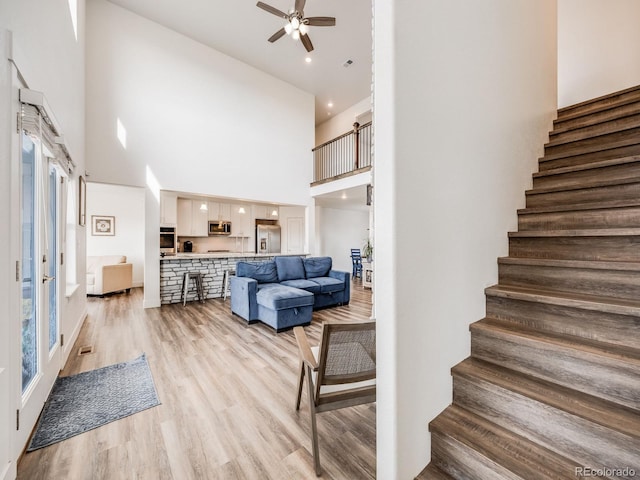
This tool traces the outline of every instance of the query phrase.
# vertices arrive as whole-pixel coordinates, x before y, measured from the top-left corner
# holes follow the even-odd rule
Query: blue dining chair
[[[352,275],[355,279],[357,277],[362,279],[362,261],[360,249],[351,249],[352,269]]]

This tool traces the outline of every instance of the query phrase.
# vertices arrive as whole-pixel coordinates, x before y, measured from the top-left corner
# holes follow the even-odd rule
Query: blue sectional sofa
[[[311,321],[313,309],[348,304],[350,300],[350,273],[332,270],[332,257],[312,257],[308,258],[283,256],[267,262],[238,262],[236,266],[236,276],[231,278],[231,311],[251,323],[261,321],[273,327],[277,332],[300,325],[308,325]]]

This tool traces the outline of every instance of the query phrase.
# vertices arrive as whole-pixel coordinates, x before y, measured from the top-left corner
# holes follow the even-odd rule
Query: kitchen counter
[[[161,261],[181,259],[206,258],[272,258],[276,256],[307,256],[310,254],[304,253],[285,253],[258,254],[250,252],[246,253],[234,252],[195,252],[191,253],[178,253],[174,255],[167,255],[159,257]]]
[[[258,262],[271,260],[276,256],[305,256],[309,254],[264,254],[229,252],[195,252],[193,253],[180,253],[173,255],[167,255],[160,258],[160,290],[161,304],[180,303],[183,274],[187,272],[198,272],[203,274],[204,299],[223,297],[223,280],[225,271],[235,270],[237,261],[251,261]],[[196,290],[193,284],[189,286],[188,301],[197,299]]]

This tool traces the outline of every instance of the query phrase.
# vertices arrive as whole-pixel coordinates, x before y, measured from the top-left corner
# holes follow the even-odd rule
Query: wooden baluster
[[[354,131],[354,136],[355,164],[354,168],[356,171],[359,167],[359,129],[360,124],[356,121],[353,125]]]

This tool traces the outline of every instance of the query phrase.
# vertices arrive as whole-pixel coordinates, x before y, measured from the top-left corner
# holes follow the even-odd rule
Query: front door
[[[16,446],[19,450],[25,445],[60,369],[62,355],[59,340],[59,288],[58,277],[60,234],[60,177],[53,163],[45,155],[38,140],[23,133],[21,149],[21,201],[22,247],[21,274],[22,281],[21,296],[21,354],[22,360],[21,383],[20,419]]]

